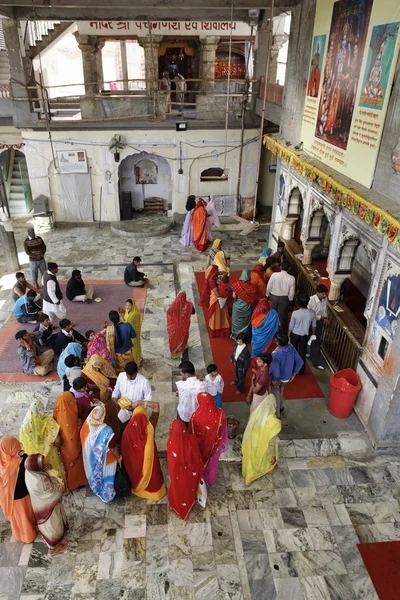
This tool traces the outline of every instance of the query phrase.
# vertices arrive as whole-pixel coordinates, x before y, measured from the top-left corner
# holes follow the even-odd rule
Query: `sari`
[[[69,490],[73,490],[79,487],[87,485],[87,481],[83,465],[82,448],[80,438],[80,423],[78,420],[78,411],[74,396],[69,392],[64,392],[57,397],[56,404],[53,411],[53,416],[60,428],[60,433],[62,440],[62,444],[60,448],[60,452],[66,475],[66,482]]]
[[[31,499],[33,510],[39,531],[49,549],[53,550],[59,545],[63,538],[68,527],[67,519],[62,502],[62,497],[63,489],[59,481],[44,471],[42,463],[44,456],[39,454],[33,454],[26,459],[25,463],[26,475],[25,474],[26,483]]]
[[[193,209],[187,213],[181,233],[180,242],[182,245],[189,246],[193,245],[194,243],[193,237],[192,222]]]
[[[203,252],[206,248],[207,244],[207,240],[206,223],[208,214],[205,207],[202,199],[199,199],[196,206],[193,210],[192,217],[193,241],[196,248],[199,252]]]
[[[111,361],[111,355],[108,349],[106,343],[105,336],[102,332],[98,332],[93,338],[92,342],[88,345],[87,356],[87,361],[95,354],[100,356],[106,360],[109,364]]]
[[[5,436],[0,441],[0,505],[3,511],[4,516],[10,521],[12,533],[15,540],[27,543],[31,543],[35,540],[37,533],[37,528],[30,497],[27,490],[25,496],[15,499],[17,488],[17,482],[20,475],[20,470],[24,468],[21,456],[17,456],[22,449],[22,445],[16,438],[9,436]]]
[[[199,299],[198,306],[209,307],[210,302],[211,286],[213,286],[213,280],[218,273],[218,268],[216,265],[212,265],[208,267],[205,273],[205,283]]]
[[[106,412],[103,403],[94,408],[84,423],[81,430],[80,436],[83,452],[83,460],[86,476],[90,487],[95,494],[105,503],[111,502],[115,496],[114,482],[117,465],[117,459],[109,448],[109,444],[114,436],[113,430],[107,425],[104,422]]]
[[[239,280],[231,285],[232,290],[237,296],[234,303],[232,313],[232,337],[237,337],[237,335],[242,333],[246,334],[250,334],[250,324],[252,313],[252,305],[256,304],[259,299],[257,289],[255,286],[250,283],[250,270],[244,270],[241,275]]]
[[[119,406],[111,399],[109,388],[113,387],[115,382],[110,382],[111,379],[116,380],[117,374],[111,365],[103,358],[99,355],[93,355],[82,370],[82,375],[98,388],[100,401],[104,404],[106,412],[104,423],[111,427],[117,437],[120,432],[120,424],[118,418]]]
[[[137,306],[135,300],[132,299],[132,311],[125,310],[124,317],[124,322],[130,323],[134,330],[136,334],[136,338],[132,339],[133,346],[132,351],[132,359],[139,367],[141,361],[142,355],[141,342],[140,338],[141,330],[141,315],[140,311]]]
[[[265,248],[261,253],[259,257],[258,263],[259,263],[263,266],[265,266],[267,260],[271,254],[272,253],[272,249],[270,248]]]
[[[223,409],[216,408],[213,397],[207,393],[198,393],[197,398],[199,405],[198,409],[194,412],[189,423],[188,431],[196,435],[199,441],[200,452],[202,457],[205,468],[204,475],[204,481],[210,485],[214,484],[217,478],[218,472],[218,462],[221,452],[226,451],[228,444],[227,440],[226,417]]]
[[[64,361],[67,356],[72,355],[79,358],[81,357],[82,349],[82,344],[75,342],[70,342],[62,352],[59,357],[57,365],[57,373],[61,380],[62,380],[67,368]]]
[[[208,259],[208,265],[216,265],[220,273],[229,274],[230,269],[228,267],[224,252],[220,248],[222,241],[219,238],[215,239],[211,248],[210,249]]]
[[[218,288],[216,282],[213,280],[213,285],[210,290],[209,316],[208,327],[209,335],[212,337],[224,337],[230,335],[230,323],[227,298],[223,298],[217,295]],[[222,302],[223,304],[221,309]]]
[[[246,483],[250,483],[266,474],[274,469],[278,461],[278,451],[277,438],[282,426],[281,420],[276,417],[276,400],[274,395],[270,393],[251,414],[243,436],[242,447],[242,473]],[[271,456],[276,456],[276,463],[271,466]]]
[[[54,476],[65,486],[65,474],[58,450],[54,444],[59,432],[60,427],[53,417],[46,414],[43,402],[36,398],[31,404],[29,409],[21,425],[19,436],[24,450],[28,455],[39,454],[43,455],[48,463],[50,463],[54,472]]]
[[[217,210],[215,204],[215,198],[212,196],[210,196],[210,201],[206,204],[206,209],[208,216],[206,222],[206,230],[207,240],[211,241],[213,240],[211,230],[213,224],[217,227],[220,227],[220,222]]]
[[[154,426],[150,423],[145,407],[139,406],[134,410],[131,418],[122,435],[121,449],[125,467],[131,482],[131,492],[141,498],[146,498],[152,500],[159,500],[166,494],[166,490],[155,441]]]
[[[116,372],[123,372],[125,367],[127,363],[133,360],[133,342],[131,347],[126,352],[120,353],[115,352],[115,332],[114,325],[106,327],[106,344],[111,356],[111,361],[115,366]]]
[[[265,298],[262,298],[258,303],[254,310],[251,318],[252,332],[252,350],[251,357],[255,358],[266,349],[271,340],[275,335],[278,330],[279,324],[279,316],[276,310],[272,308],[272,304]]]
[[[187,300],[185,291],[181,291],[167,310],[166,315],[167,326],[169,346],[170,351],[173,358],[179,357],[183,353],[187,346],[188,342],[191,317],[193,313],[193,304]]]
[[[179,419],[174,419],[171,424],[170,429],[170,435],[167,444],[167,453],[168,469],[170,476],[170,485],[168,495],[169,503],[171,507],[180,518],[185,521],[187,520],[193,507],[196,502],[196,493],[198,485],[203,475],[203,462],[199,447],[199,442],[196,436],[188,432],[185,423]]]
[[[260,299],[266,297],[266,285],[263,266],[259,263],[257,263],[252,271],[251,270],[250,283],[252,284],[257,288]]]

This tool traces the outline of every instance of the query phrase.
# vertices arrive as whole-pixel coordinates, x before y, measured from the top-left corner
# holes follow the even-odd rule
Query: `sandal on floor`
[[[48,555],[50,557],[54,557],[65,552],[69,549],[70,545],[69,541],[64,543],[60,543],[54,550],[49,550]]]

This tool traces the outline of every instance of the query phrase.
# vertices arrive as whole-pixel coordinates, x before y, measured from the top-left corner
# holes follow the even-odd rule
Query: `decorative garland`
[[[384,210],[338,182],[315,166],[301,159],[295,152],[291,151],[274,139],[266,135],[263,142],[273,155],[277,156],[303,177],[315,183],[317,187],[334,200],[343,208],[348,209],[354,216],[358,216],[362,221],[368,225],[372,225],[380,235],[386,235],[390,243],[394,246],[397,251],[400,251],[400,221]]]
[[[0,145],[0,149],[5,149],[3,148],[12,149],[20,149],[23,145],[24,147],[24,143],[15,144],[11,144],[1,143]]]

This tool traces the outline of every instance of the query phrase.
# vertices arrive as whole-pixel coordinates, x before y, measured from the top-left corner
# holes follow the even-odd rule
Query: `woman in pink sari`
[[[106,343],[106,339],[103,330],[102,332],[97,333],[92,336],[88,336],[88,334],[93,332],[86,332],[86,336],[89,341],[87,352],[87,362],[94,355],[99,355],[111,364],[111,355],[107,347]]]

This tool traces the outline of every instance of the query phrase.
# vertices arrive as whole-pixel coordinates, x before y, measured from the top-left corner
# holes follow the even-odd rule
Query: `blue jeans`
[[[30,268],[32,281],[32,285],[36,288],[38,287],[38,271],[40,270],[42,277],[46,271],[47,268],[45,259],[42,259],[38,261],[30,261]]]
[[[216,406],[216,408],[222,408],[222,394],[218,394],[214,396],[213,397],[214,401]]]

